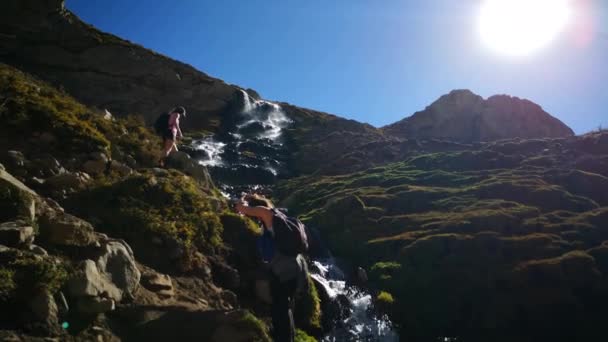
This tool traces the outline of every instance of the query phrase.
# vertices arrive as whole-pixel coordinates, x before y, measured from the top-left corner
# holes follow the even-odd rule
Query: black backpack
[[[277,250],[282,254],[286,256],[297,256],[297,254],[306,253],[308,249],[308,238],[307,238],[305,225],[298,219],[293,217],[289,217],[284,213],[276,209],[273,209],[273,226],[275,245]]]
[[[169,122],[170,114],[165,112],[160,115],[156,120],[154,124],[154,128],[156,133],[161,136],[165,134],[169,129]]]

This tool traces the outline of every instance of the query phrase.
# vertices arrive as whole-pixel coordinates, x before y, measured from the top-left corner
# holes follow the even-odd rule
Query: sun
[[[513,56],[523,56],[528,55],[548,45],[562,32],[568,21],[571,12],[569,0],[485,0],[481,9],[479,21],[481,35],[484,42],[492,49],[502,54]]]

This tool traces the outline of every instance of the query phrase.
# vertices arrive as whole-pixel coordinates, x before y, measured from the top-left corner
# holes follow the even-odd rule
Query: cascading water
[[[193,142],[189,153],[202,164],[206,166],[226,196],[235,196],[240,191],[259,191],[274,183],[277,177],[285,168],[286,152],[281,139],[282,130],[292,122],[277,103],[253,99],[243,90],[242,108],[232,128],[227,134],[200,139]],[[355,341],[370,341],[387,342],[398,341],[398,337],[387,317],[379,317],[374,311],[371,294],[347,284],[345,275],[330,258],[315,260],[310,274],[327,294],[331,306],[339,308],[340,313],[334,321],[328,333],[322,338],[322,342]]]
[[[394,330],[392,324],[388,317],[379,315],[374,310],[372,296],[368,293],[352,285],[347,285],[344,274],[336,264],[332,258],[327,258],[313,261],[312,272],[311,276],[317,283],[323,287],[331,303],[328,305],[337,305],[341,307],[337,316],[332,325],[332,330],[322,338],[322,342],[357,342],[362,341],[395,342],[400,339]]]

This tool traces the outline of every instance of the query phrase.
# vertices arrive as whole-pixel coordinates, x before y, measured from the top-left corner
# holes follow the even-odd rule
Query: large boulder
[[[54,210],[47,206],[43,205],[44,209],[42,211],[38,221],[39,225],[41,240],[48,244],[63,246],[87,246],[93,244],[97,239],[94,233],[94,230],[91,224],[79,218],[61,211]]]
[[[0,243],[6,246],[15,247],[29,245],[34,241],[34,230],[32,226],[16,221],[18,222],[7,222],[0,224]]]
[[[107,275],[112,281],[121,291],[124,298],[133,298],[139,286],[141,274],[137,267],[133,252],[128,244],[121,240],[108,239],[101,242],[101,249],[102,253],[96,260],[96,264],[99,270]]]
[[[181,152],[174,152],[169,155],[166,160],[166,166],[168,167],[177,169],[185,173],[193,178],[207,189],[213,187],[213,183],[209,174],[206,167],[200,164],[195,160],[190,157],[187,153],[179,151]]]
[[[89,297],[101,297],[117,301],[122,301],[122,292],[111,280],[105,273],[99,270],[96,263],[92,260],[84,260],[77,268],[76,275],[68,281],[68,292],[70,296],[74,298]]]
[[[18,220],[22,220],[28,223],[34,222],[36,209],[36,193],[22,183],[4,170],[0,170],[0,222]]]

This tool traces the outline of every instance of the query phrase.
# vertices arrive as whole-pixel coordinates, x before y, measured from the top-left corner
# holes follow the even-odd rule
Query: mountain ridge
[[[573,130],[559,120],[543,110],[541,106],[529,100],[505,94],[494,95],[485,99],[467,89],[459,89],[442,96],[424,109],[415,113],[411,116],[380,128],[386,133],[398,137],[447,139],[464,142],[489,141],[510,138],[532,138],[565,137],[574,135]]]

